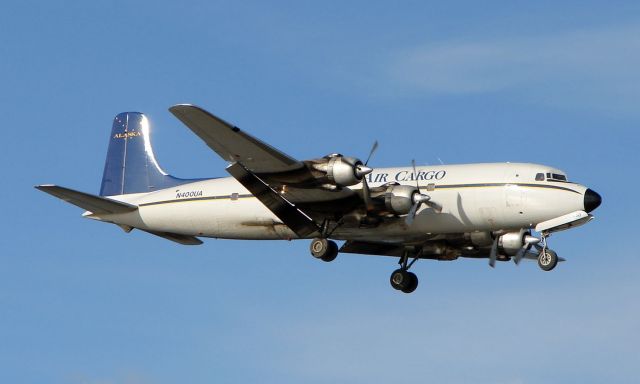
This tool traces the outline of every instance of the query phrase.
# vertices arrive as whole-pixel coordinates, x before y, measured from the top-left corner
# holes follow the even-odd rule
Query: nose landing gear
[[[538,266],[544,271],[551,271],[557,266],[559,259],[556,252],[548,248],[547,247],[547,238],[550,234],[544,233],[542,235],[542,246],[536,245],[536,248],[539,252],[537,260],[538,262]]]
[[[538,266],[544,271],[550,271],[554,269],[558,263],[558,259],[557,255],[554,251],[549,249],[545,249],[539,253],[538,258]]]

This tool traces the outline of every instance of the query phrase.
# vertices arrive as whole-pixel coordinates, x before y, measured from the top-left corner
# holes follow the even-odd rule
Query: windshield
[[[546,177],[548,181],[561,181],[566,182],[567,180],[567,179],[566,175],[554,173],[548,173],[547,172]]]
[[[538,181],[557,181],[564,182],[568,181],[567,176],[564,174],[548,172],[547,174],[540,172],[542,173],[537,173],[535,176],[535,180]]]

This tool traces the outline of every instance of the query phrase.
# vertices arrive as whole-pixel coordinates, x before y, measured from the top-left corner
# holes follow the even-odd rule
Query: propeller
[[[519,249],[514,258],[514,261],[516,265],[518,265],[524,256],[527,251],[533,246],[535,246],[541,241],[540,239],[535,237],[528,234],[524,236],[523,241],[523,246]]]
[[[494,268],[496,263],[498,247],[498,243],[500,236],[496,236],[496,237],[492,245],[491,252],[490,250],[489,265],[490,267]]]
[[[372,156],[377,149],[379,145],[377,140],[376,140],[373,145],[370,151],[366,161],[365,161],[364,165],[367,166]]]
[[[438,204],[432,201],[430,196],[422,193],[421,194],[417,176],[416,164],[415,159],[412,159],[413,174],[415,178],[416,184],[417,193],[412,196],[413,204],[406,218],[405,219],[405,223],[410,226],[413,222],[418,209],[419,209],[420,205],[424,204],[432,208],[439,213],[442,211],[442,207]]]
[[[374,153],[378,147],[378,143],[377,139],[374,143],[364,164],[358,164],[355,168],[355,173],[356,177],[361,178],[362,182],[363,199],[367,210],[371,210],[373,207],[371,199],[370,191],[366,177],[370,173],[374,170],[367,166]]]

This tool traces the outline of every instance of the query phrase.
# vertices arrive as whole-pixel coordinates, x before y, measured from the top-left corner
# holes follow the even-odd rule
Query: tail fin
[[[154,156],[150,140],[150,129],[148,120],[144,114],[136,112],[126,112],[117,115],[114,120],[107,155],[100,192],[100,196],[109,196],[134,193],[149,192],[182,184],[190,181],[181,179],[169,175],[161,169]]]

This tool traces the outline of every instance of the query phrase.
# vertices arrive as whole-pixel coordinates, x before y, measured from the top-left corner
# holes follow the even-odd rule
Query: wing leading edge
[[[199,107],[187,104],[179,104],[168,109],[173,114],[198,136],[212,149],[225,160],[231,162],[239,162],[253,173],[273,173],[290,171],[304,167],[303,163],[291,157],[256,138],[242,131],[237,127],[219,118]]]

